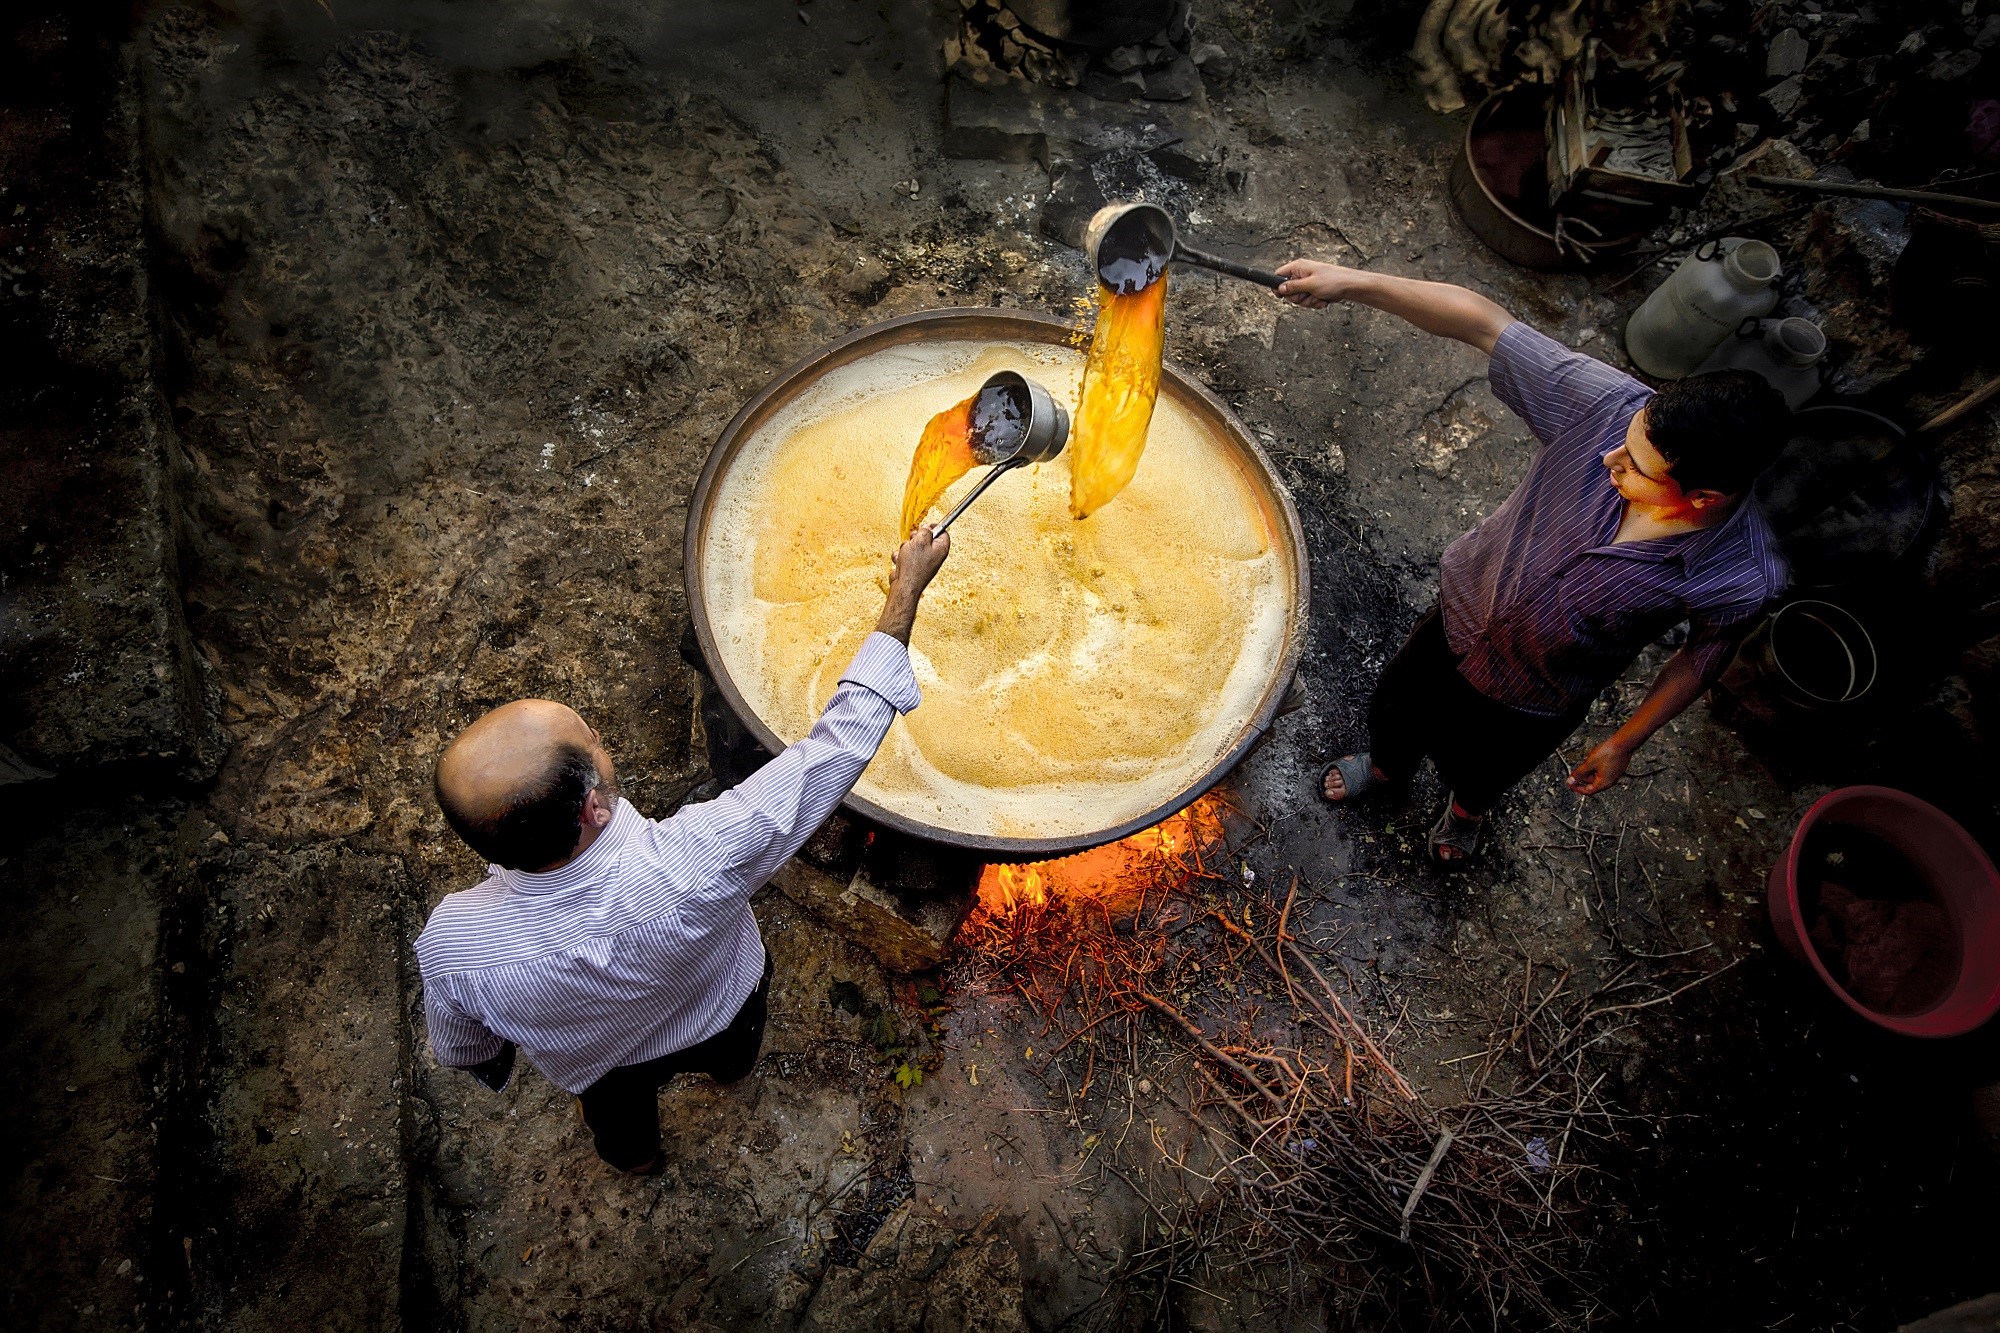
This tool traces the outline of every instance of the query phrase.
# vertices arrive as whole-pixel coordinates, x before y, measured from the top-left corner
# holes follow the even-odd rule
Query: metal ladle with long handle
[[[1108,204],[1094,215],[1085,234],[1085,247],[1101,283],[1115,294],[1130,295],[1153,285],[1171,262],[1189,263],[1275,289],[1285,281],[1281,275],[1192,248],[1179,240],[1173,218],[1158,205],[1148,203]]]
[[[939,536],[1000,476],[1015,468],[1051,460],[1063,451],[1071,424],[1067,410],[1055,402],[1047,389],[1015,372],[1003,371],[990,376],[976,395],[971,415],[971,449],[977,463],[990,466],[988,474],[933,530]]]

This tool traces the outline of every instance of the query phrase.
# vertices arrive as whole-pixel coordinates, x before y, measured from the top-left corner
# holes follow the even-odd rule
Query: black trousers
[[[762,979],[727,1027],[701,1043],[643,1063],[613,1068],[579,1095],[584,1121],[591,1130],[599,1158],[624,1171],[643,1165],[660,1154],[657,1090],[679,1073],[706,1073],[720,1083],[733,1083],[748,1075],[757,1063],[766,1027],[768,991],[773,964],[767,951]]]
[[[1458,672],[1459,657],[1451,652],[1444,634],[1440,610],[1433,605],[1382,672],[1368,709],[1372,761],[1392,782],[1407,782],[1427,754],[1461,806],[1475,815],[1488,811],[1506,790],[1555,751],[1583,720],[1588,706],[1564,716],[1546,717],[1517,710],[1481,694]]]

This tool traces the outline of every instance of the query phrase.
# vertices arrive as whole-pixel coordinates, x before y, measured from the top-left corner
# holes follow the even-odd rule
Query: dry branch
[[[1262,897],[1232,912],[1217,901],[1218,887],[1237,885],[1209,870],[1200,847],[1160,862],[1155,880],[1136,891],[1137,913],[1115,924],[1100,904],[1044,903],[973,924],[971,967],[1001,989],[1016,989],[1061,1041],[1048,1057],[1052,1069],[1079,1043],[1089,1052],[1063,1079],[1087,1090],[1098,1069],[1096,1045],[1078,1040],[1115,1016],[1128,1019],[1121,1060],[1140,1081],[1139,1030],[1150,1016],[1192,1065],[1192,1143],[1173,1151],[1153,1132],[1159,1168],[1179,1174],[1179,1196],[1155,1199],[1102,1154],[1097,1161],[1146,1200],[1159,1240],[1126,1252],[1101,1315],[1157,1320],[1168,1287],[1245,1282],[1250,1263],[1335,1265],[1345,1290],[1388,1290],[1428,1308],[1437,1327],[1576,1326],[1592,1301],[1583,1233],[1595,1184],[1589,1149],[1616,1136],[1629,1120],[1600,1097],[1606,1075],[1590,1068],[1590,1052],[1687,988],[1644,977],[1636,960],[1592,990],[1575,987],[1568,973],[1530,965],[1504,999],[1481,1051],[1469,1058],[1463,1100],[1445,1112],[1421,1097],[1291,929],[1300,889],[1296,875],[1279,903]],[[1273,1010],[1227,1000],[1209,983],[1260,968],[1274,980],[1286,1003]],[[1128,1294],[1144,1289],[1150,1311],[1129,1304]],[[1188,1156],[1199,1144],[1214,1155],[1205,1164]]]

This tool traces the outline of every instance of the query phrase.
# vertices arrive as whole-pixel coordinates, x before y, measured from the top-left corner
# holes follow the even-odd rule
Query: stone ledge
[[[0,766],[0,784],[112,765],[163,766],[187,781],[212,776],[223,754],[216,683],[190,636],[181,601],[175,484],[187,467],[154,373],[158,359],[149,303],[135,89],[129,72],[117,81],[118,108],[98,131],[80,119],[43,143],[6,144],[0,162],[37,206],[17,227],[25,299],[16,315],[17,354],[0,372],[0,405],[8,409],[0,441],[7,485],[0,486],[0,701],[0,741],[14,757]]]
[[[1205,179],[1222,159],[1213,124],[1199,98],[1183,103],[1106,103],[1077,90],[1052,88],[1018,79],[974,76],[954,70],[947,83],[943,151],[947,157],[1038,163],[1046,169],[1122,151],[1145,152],[1166,173],[1191,181]]]

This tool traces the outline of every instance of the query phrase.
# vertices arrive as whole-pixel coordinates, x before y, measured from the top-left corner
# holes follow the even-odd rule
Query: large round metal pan
[[[850,794],[845,807],[870,820],[907,835],[983,853],[995,860],[1030,860],[1065,855],[1122,838],[1177,813],[1221,780],[1265,736],[1285,697],[1303,647],[1309,604],[1309,577],[1304,537],[1297,511],[1265,453],[1222,401],[1169,362],[1165,367],[1160,390],[1210,425],[1216,438],[1234,452],[1261,505],[1290,580],[1289,612],[1281,653],[1269,665],[1268,681],[1253,710],[1243,718],[1228,751],[1183,791],[1135,818],[1085,834],[1041,838],[983,835],[927,824]],[[691,497],[684,541],[684,569],[690,616],[705,662],[726,702],[761,744],[775,754],[785,744],[753,710],[727,668],[711,622],[705,580],[705,555],[718,489],[744,444],[775,414],[828,372],[884,349],[932,341],[1070,344],[1072,327],[1046,315],[981,308],[946,308],[909,315],[862,328],[809,355],[779,374],[740,410],[718,437]]]

